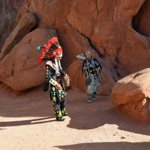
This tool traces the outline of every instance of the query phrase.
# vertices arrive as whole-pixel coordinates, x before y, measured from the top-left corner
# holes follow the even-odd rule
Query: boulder
[[[142,120],[150,120],[150,87],[150,68],[148,68],[143,70],[132,74],[125,77],[117,82],[114,86],[112,90],[112,101],[114,105],[118,106],[124,111],[128,114],[129,114],[135,118]]]
[[[6,84],[16,91],[20,91],[28,89],[41,84],[45,80],[44,69],[44,64],[40,64],[38,63],[38,59],[41,53],[42,52],[37,51],[36,48],[38,45],[42,45],[46,43],[52,36],[56,35],[56,34],[55,30],[48,30],[40,28],[38,28],[25,36],[18,44],[16,44],[9,54],[6,55],[0,62],[0,81]]]

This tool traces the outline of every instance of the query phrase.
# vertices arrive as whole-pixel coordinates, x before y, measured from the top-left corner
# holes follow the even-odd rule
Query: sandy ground
[[[40,87],[17,95],[13,92],[4,86],[0,84],[0,150],[150,150],[150,126],[147,124],[143,124],[135,122],[123,115],[118,112],[112,107],[110,97],[98,97],[96,101],[92,103],[87,103],[86,96],[85,94],[79,91],[75,90],[70,90],[68,93],[68,99],[67,106],[69,115],[64,122],[56,122],[55,120],[50,102],[48,93],[43,92]]]

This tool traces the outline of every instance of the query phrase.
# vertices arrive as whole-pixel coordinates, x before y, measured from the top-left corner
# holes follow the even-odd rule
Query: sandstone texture
[[[15,26],[16,22],[16,16],[21,7],[26,5],[28,0],[12,0],[14,1],[10,0],[1,0],[0,3],[0,52],[1,50],[1,49],[5,41],[5,40],[9,35],[12,31]]]

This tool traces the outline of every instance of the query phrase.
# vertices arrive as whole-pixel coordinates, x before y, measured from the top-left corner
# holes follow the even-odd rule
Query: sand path
[[[53,114],[52,107],[50,107],[49,95],[41,90],[41,88],[37,88],[17,95],[12,92],[4,86],[0,84],[0,150],[150,150],[150,126],[145,124],[141,124],[133,121],[119,113],[112,108],[111,102],[109,97],[98,97],[96,101],[90,104],[87,103],[85,94],[79,91],[75,90],[70,90],[68,93],[68,99],[67,106],[69,114],[66,118],[64,122],[56,122]]]

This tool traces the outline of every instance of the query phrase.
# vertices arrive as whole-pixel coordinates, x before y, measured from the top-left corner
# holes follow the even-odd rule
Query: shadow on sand
[[[117,110],[113,108],[111,102],[110,97],[98,97],[96,101],[92,103],[87,103],[86,96],[87,95],[80,95],[79,97],[72,99],[70,99],[69,104],[68,110],[69,112],[69,116],[71,119],[69,125],[68,123],[68,127],[77,129],[81,129],[84,130],[97,128],[106,124],[117,125],[118,127],[118,129],[132,132],[141,134],[150,135],[150,131],[149,124],[137,122],[138,121],[134,121],[123,114],[121,113]]]
[[[0,122],[0,127],[11,127],[15,126],[30,125],[41,124],[55,121],[55,119],[51,119],[50,117],[46,117],[44,118],[34,119],[26,120],[14,121]]]
[[[59,146],[55,146],[61,149],[62,150],[150,150],[150,143],[148,142],[135,143],[123,142],[108,142],[104,143],[89,143],[77,144],[73,145]]]

